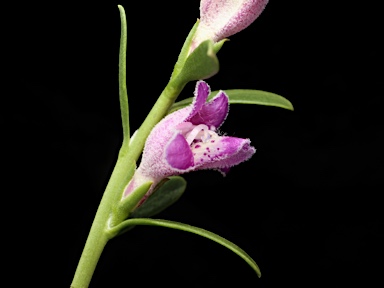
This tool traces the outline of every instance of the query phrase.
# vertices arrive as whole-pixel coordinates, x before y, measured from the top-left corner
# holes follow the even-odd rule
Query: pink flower
[[[218,170],[224,175],[231,167],[249,159],[256,151],[254,147],[250,146],[250,140],[234,137],[220,136],[217,131],[224,121],[228,113],[229,104],[227,95],[221,90],[211,101],[206,102],[210,91],[208,84],[203,81],[197,81],[194,102],[189,106],[172,113],[167,116],[154,127],[146,141],[141,162],[132,179],[124,192],[124,197],[146,182],[154,181],[145,198],[141,203],[149,196],[155,186],[163,179],[167,177],[201,169],[213,169]]]
[[[193,51],[203,40],[212,39],[215,43],[223,39],[239,32],[247,27],[261,14],[268,2],[268,0],[201,0],[200,5],[200,22],[193,40],[191,48]]]

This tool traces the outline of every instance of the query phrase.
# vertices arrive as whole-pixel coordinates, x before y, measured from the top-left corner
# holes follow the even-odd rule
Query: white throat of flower
[[[179,131],[183,134],[187,142],[190,146],[198,142],[206,143],[211,140],[215,139],[219,137],[217,133],[215,132],[216,128],[213,125],[209,127],[208,126],[204,124],[194,125],[192,123],[188,122],[183,122],[185,123],[182,123],[177,127]]]
[[[217,158],[221,156],[222,148],[223,148],[219,141],[220,136],[215,132],[216,128],[213,126],[208,127],[208,125],[203,124],[195,125],[189,122],[185,122],[177,125],[177,130],[182,133],[190,147],[193,154],[194,162],[195,164],[200,163],[205,163],[213,161]]]

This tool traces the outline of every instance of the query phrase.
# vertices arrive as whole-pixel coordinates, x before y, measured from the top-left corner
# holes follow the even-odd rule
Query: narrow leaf
[[[229,249],[235,253],[248,263],[257,274],[261,278],[261,273],[259,268],[255,261],[243,250],[235,244],[220,236],[207,230],[189,225],[183,223],[165,220],[160,219],[140,218],[132,218],[134,219],[129,219],[123,222],[119,225],[113,228],[119,231],[124,231],[129,227],[133,225],[143,225],[158,226],[190,232],[204,237],[214,241],[220,244]]]
[[[128,145],[130,136],[129,113],[128,100],[126,82],[126,60],[127,38],[127,28],[126,15],[123,6],[119,5],[118,4],[118,8],[120,12],[121,26],[120,46],[119,55],[119,72],[118,76],[119,80],[119,93],[121,116],[122,120],[123,136],[123,145]]]
[[[290,110],[294,110],[293,106],[289,100],[277,94],[269,92],[259,90],[245,89],[234,89],[230,90],[223,90],[228,95],[230,104],[252,104],[278,107]],[[173,104],[169,112],[170,113],[185,107],[192,103],[193,98],[192,97],[180,101]],[[215,96],[219,91],[212,91],[208,99],[209,100]]]

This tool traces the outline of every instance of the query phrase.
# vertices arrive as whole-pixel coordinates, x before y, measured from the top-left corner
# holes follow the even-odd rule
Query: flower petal
[[[264,9],[268,2],[268,0],[202,0],[200,6],[200,11],[201,21],[205,27],[203,30],[209,30],[214,31],[215,36],[213,38],[214,42],[215,42],[235,34],[249,26],[261,13]]]
[[[217,128],[221,126],[227,116],[229,109],[229,103],[228,96],[221,90],[212,100],[204,105],[198,113],[191,117],[190,122],[195,125],[204,124],[208,126],[213,126]]]
[[[165,155],[166,160],[171,167],[182,170],[189,168],[194,165],[194,160],[192,152],[189,145],[185,139],[181,134],[176,134],[176,136],[171,140],[166,148]]]
[[[210,93],[210,89],[209,85],[205,82],[201,80],[196,83],[194,94],[194,97],[195,95],[192,105],[192,109],[187,119],[186,118],[187,121],[199,112],[206,103],[207,98]]]
[[[225,171],[226,169],[223,170],[223,168],[229,168],[251,158],[251,156],[255,153],[256,149],[250,145],[250,139],[245,139],[233,137],[219,137],[218,139],[212,140],[215,143],[209,142],[209,147],[205,146],[201,146],[202,150],[195,149],[193,152],[196,153],[195,158],[195,165],[194,169],[217,169]],[[200,145],[202,143],[197,143]]]

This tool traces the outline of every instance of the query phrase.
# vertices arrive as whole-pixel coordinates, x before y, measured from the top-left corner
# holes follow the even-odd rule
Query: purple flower
[[[200,5],[200,22],[193,40],[191,48],[193,51],[203,40],[212,39],[215,43],[223,39],[239,32],[247,27],[261,14],[268,2],[268,0],[201,0]]]
[[[168,115],[155,126],[146,140],[141,162],[132,179],[124,193],[124,197],[143,184],[149,181],[153,183],[145,198],[141,203],[149,196],[155,186],[163,179],[167,177],[201,169],[213,169],[218,170],[224,175],[231,167],[249,159],[256,151],[254,147],[250,146],[250,140],[234,137],[220,136],[217,131],[224,121],[228,113],[229,107],[228,96],[221,90],[211,101],[206,102],[211,90],[205,81],[198,81],[195,90],[195,98],[191,105]]]

